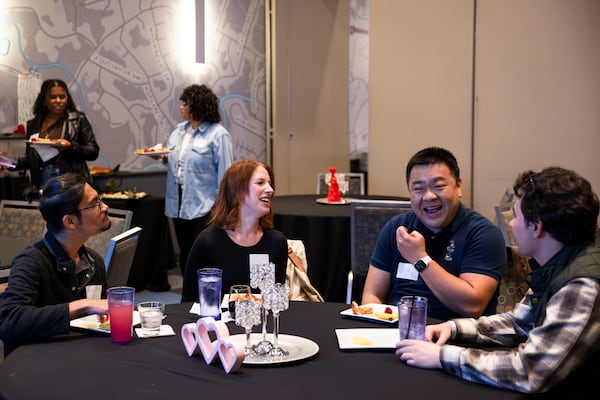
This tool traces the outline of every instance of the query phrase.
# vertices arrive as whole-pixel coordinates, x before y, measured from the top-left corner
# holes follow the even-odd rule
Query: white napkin
[[[35,145],[37,143],[33,142],[29,144],[31,144],[44,162],[51,159],[55,157],[59,154],[59,149],[51,145],[43,144]],[[30,138],[30,140],[34,138],[36,139],[39,138],[39,134],[33,134]]]
[[[225,323],[229,322],[234,321],[231,317],[229,311],[222,311],[221,314],[221,321],[225,322]],[[191,307],[189,311],[190,313],[198,315],[200,314],[200,307],[199,303],[195,302]]]
[[[160,337],[163,336],[171,336],[175,335],[173,328],[169,325],[162,324],[160,328],[158,335],[150,334],[151,335],[147,334],[146,333],[142,328],[135,328],[135,330],[137,337],[142,338]]]

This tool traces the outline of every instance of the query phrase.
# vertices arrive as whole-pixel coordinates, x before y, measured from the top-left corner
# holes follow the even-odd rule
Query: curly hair
[[[249,184],[252,177],[257,168],[263,167],[268,171],[273,187],[273,177],[272,170],[260,161],[252,160],[240,160],[230,166],[221,179],[217,196],[211,215],[211,223],[224,229],[233,229],[236,227],[240,217],[239,213],[240,207],[249,191]],[[273,212],[272,207],[267,215],[260,217],[259,222],[259,226],[264,229],[270,229],[274,227],[273,218]]]
[[[67,101],[66,112],[76,112],[77,110],[76,106],[68,89],[67,85],[64,81],[57,79],[48,79],[43,82],[40,90],[35,101],[32,109],[34,116],[39,117],[43,119],[48,112],[48,110],[45,103],[50,91],[53,87],[60,87],[64,89],[67,95]]]
[[[410,173],[415,166],[439,164],[445,164],[449,169],[454,178],[458,181],[460,177],[460,170],[455,156],[449,151],[440,147],[429,147],[421,150],[412,156],[407,165],[406,170],[406,182],[409,183]]]
[[[41,191],[41,196],[39,209],[43,217],[46,222],[48,231],[55,233],[61,232],[64,228],[62,220],[63,216],[72,214],[79,218],[82,215],[79,209],[79,205],[83,198],[86,181],[84,177],[77,173],[66,173],[52,178],[46,183]]]
[[[597,233],[597,220],[600,206],[598,197],[593,191],[590,183],[574,171],[558,167],[548,167],[537,173],[531,170],[524,172],[518,176],[513,187],[515,196],[521,200],[520,208],[526,222],[531,223],[541,222],[544,230],[557,240],[565,245],[588,245],[594,241]]]
[[[192,118],[197,121],[215,123],[219,123],[221,120],[221,116],[219,110],[219,98],[205,85],[192,84],[184,89],[180,97],[180,100],[189,106],[189,112]]]

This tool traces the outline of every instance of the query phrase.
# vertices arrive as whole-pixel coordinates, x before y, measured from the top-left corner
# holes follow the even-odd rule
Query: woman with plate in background
[[[93,184],[86,161],[95,161],[99,154],[99,148],[91,125],[85,114],[77,109],[65,82],[58,79],[48,79],[43,82],[34,104],[33,109],[34,118],[27,122],[27,144],[25,157],[19,158],[13,170],[30,169],[31,182],[35,187],[40,188],[52,177],[68,172],[75,172],[83,175],[88,183]]]
[[[169,138],[166,146],[169,150],[168,156],[163,157],[163,161],[168,163],[165,203],[165,215],[173,220],[176,238],[180,249],[179,264],[183,275],[186,261],[194,240],[207,225],[217,194],[219,183],[225,172],[233,162],[231,134],[220,124],[219,99],[207,86],[192,84],[184,89],[180,97],[180,112],[184,122],[179,123]]]

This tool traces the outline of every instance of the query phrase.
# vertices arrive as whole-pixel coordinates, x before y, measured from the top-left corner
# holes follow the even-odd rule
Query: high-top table
[[[275,229],[279,230],[285,234],[288,239],[300,239],[305,243],[308,267],[308,275],[312,283],[322,295],[326,301],[344,302],[346,297],[347,279],[351,264],[350,227],[350,204],[322,204],[315,201],[323,195],[289,195],[279,196],[273,197],[273,206]],[[368,195],[370,196],[351,196],[360,199],[383,199],[408,200],[401,197]]]
[[[280,313],[281,333],[310,339],[319,346],[319,352],[312,358],[289,364],[266,366],[244,366],[237,372],[227,375],[218,361],[208,366],[200,356],[189,357],[184,349],[180,335],[181,326],[185,323],[197,321],[197,316],[189,313],[190,303],[167,305],[165,323],[175,328],[176,336],[143,339],[135,338],[127,345],[112,344],[109,335],[71,332],[68,336],[39,343],[19,346],[0,365],[0,398],[13,399],[50,399],[83,398],[91,400],[100,399],[171,399],[175,398],[238,399],[369,399],[472,400],[490,399],[499,400],[524,398],[521,394],[467,382],[439,370],[428,370],[407,366],[396,358],[392,349],[384,351],[339,351],[335,332],[336,328],[378,328],[387,326],[342,317],[338,313],[348,307],[344,304],[291,302],[289,310]],[[231,321],[228,326],[233,335],[242,331]]]

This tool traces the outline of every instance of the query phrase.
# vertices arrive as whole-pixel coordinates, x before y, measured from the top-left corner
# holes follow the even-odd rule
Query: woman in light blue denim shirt
[[[216,197],[220,180],[233,161],[231,134],[220,124],[219,101],[217,97],[207,86],[194,84],[185,88],[181,96],[180,113],[185,122],[180,123],[171,134],[167,143],[169,156],[163,160],[168,163],[165,211],[166,216],[173,219],[176,237],[180,248],[180,267],[183,273],[188,254],[195,238],[207,225]]]

